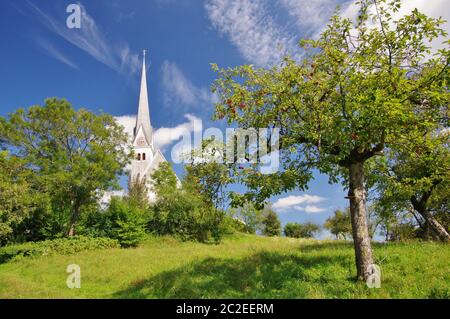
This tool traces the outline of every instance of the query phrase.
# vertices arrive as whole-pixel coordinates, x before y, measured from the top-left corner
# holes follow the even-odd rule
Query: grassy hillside
[[[246,235],[228,237],[219,245],[211,245],[189,242],[180,242],[171,238],[150,238],[138,249],[109,249],[98,251],[88,251],[69,256],[55,256],[23,259],[0,265],[0,298],[223,298],[227,297],[240,298],[424,298],[431,297],[450,298],[450,245],[432,243],[384,244],[374,245],[377,264],[381,266],[383,273],[381,289],[370,289],[354,282],[355,270],[352,245],[348,243],[261,237]],[[81,268],[81,289],[67,289],[66,284],[66,266],[73,263],[79,264]]]

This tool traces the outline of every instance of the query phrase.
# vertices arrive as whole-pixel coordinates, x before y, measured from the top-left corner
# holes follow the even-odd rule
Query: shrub
[[[115,197],[113,197],[106,211],[100,211],[94,212],[88,215],[80,232],[86,235],[96,237],[107,237],[118,240],[118,241],[122,247],[136,247],[145,237],[145,227],[147,220],[144,209],[143,211],[126,199]]]
[[[310,238],[314,237],[314,233],[318,232],[320,230],[320,226],[316,224],[308,222],[304,224],[294,223],[287,223],[284,228],[284,232],[285,236],[289,237],[298,238]]]
[[[248,229],[243,221],[236,217],[230,216],[230,214],[226,214],[223,219],[222,226],[221,226],[223,234],[226,234],[230,235],[239,232],[245,233]]]
[[[183,240],[197,240],[203,242],[207,241],[211,236],[218,242],[224,231],[222,223],[224,218],[224,213],[204,203],[202,198],[182,189],[177,189],[167,192],[158,194],[158,199],[152,208],[152,218],[148,225],[149,231],[159,235],[174,235]]]
[[[15,242],[24,242],[49,240],[64,237],[67,227],[67,220],[70,213],[67,211],[62,211],[49,207],[45,207],[36,210],[33,212],[19,224],[17,226],[14,230],[14,238]]]
[[[152,216],[148,225],[148,230],[158,235],[173,235],[183,240],[197,240],[201,242],[206,242],[212,237],[216,242],[219,241],[226,229],[224,222],[225,215],[223,211],[214,207],[198,190],[191,182],[185,182],[181,188],[172,169],[168,163],[162,163],[158,169],[152,175],[153,183],[153,187],[157,195],[157,201],[151,207]]]
[[[410,223],[404,223],[402,224],[397,224],[392,227],[390,231],[389,237],[389,241],[406,241],[416,239],[418,236],[416,227]]]
[[[57,254],[70,255],[81,251],[114,248],[119,248],[120,246],[118,241],[110,238],[96,238],[81,236],[74,236],[76,237],[64,238],[35,242],[30,242],[23,244],[7,246],[0,248],[0,263],[4,263],[19,258],[24,257],[47,256]]]

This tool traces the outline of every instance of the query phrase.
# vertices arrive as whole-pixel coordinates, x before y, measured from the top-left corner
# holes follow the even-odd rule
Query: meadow
[[[381,288],[369,288],[363,283],[354,282],[356,275],[352,243],[339,241],[324,241],[278,237],[266,237],[240,234],[226,237],[220,244],[209,244],[194,242],[183,242],[170,237],[150,237],[138,247],[125,249],[117,248],[79,252],[73,255],[59,255],[24,258],[0,264],[0,298],[450,298],[450,245],[431,242],[374,243],[375,260],[382,270]],[[78,264],[81,268],[81,289],[69,289],[66,284],[66,267],[70,264]]]

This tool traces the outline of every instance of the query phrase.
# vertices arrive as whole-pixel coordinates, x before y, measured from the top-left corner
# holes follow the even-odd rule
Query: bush
[[[118,240],[118,241],[122,247],[136,247],[145,237],[145,227],[148,219],[144,210],[142,210],[131,203],[126,199],[115,197],[113,197],[106,211],[100,211],[89,214],[84,222],[80,232],[86,235],[96,237],[107,237]]]
[[[168,192],[158,194],[158,199],[152,208],[152,218],[148,225],[149,231],[158,235],[173,235],[183,240],[197,240],[203,242],[208,241],[212,236],[217,242],[223,234],[223,225],[224,213],[204,203],[202,198],[182,189],[176,189]]]
[[[0,248],[0,263],[4,263],[13,260],[24,257],[47,256],[57,254],[70,255],[81,251],[114,248],[119,248],[120,246],[118,241],[110,238],[96,238],[81,236],[77,236],[73,237],[35,242],[31,242],[23,244],[7,246]]]
[[[295,223],[287,223],[284,228],[284,232],[285,236],[289,237],[298,238],[310,238],[314,237],[314,233],[318,232],[320,230],[320,226],[316,224],[308,222],[308,223],[303,224]]]
[[[173,235],[183,240],[196,240],[202,242],[208,241],[212,237],[217,243],[227,229],[226,223],[224,223],[225,214],[222,210],[216,209],[198,189],[195,184],[185,181],[181,188],[172,169],[168,163],[161,163],[159,167],[152,175],[153,183],[153,187],[157,195],[157,200],[151,207],[151,218],[148,224],[148,230],[158,235]]]
[[[238,232],[244,233],[248,232],[248,230],[247,226],[241,219],[231,216],[229,215],[231,214],[226,214],[222,223],[222,225],[223,233],[226,234],[230,235],[235,233]]]
[[[55,239],[64,237],[67,230],[67,220],[70,213],[66,211],[61,211],[57,209],[53,209],[50,207],[44,207],[33,212],[19,224],[17,226],[14,230],[14,239],[16,243],[21,242],[39,241]]]
[[[398,224],[393,226],[390,231],[389,237],[389,241],[406,241],[415,239],[418,237],[417,232],[417,228],[413,225],[409,223],[404,223],[402,224]]]

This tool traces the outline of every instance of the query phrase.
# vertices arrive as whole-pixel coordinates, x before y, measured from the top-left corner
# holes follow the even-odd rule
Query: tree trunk
[[[426,223],[435,235],[439,237],[442,241],[446,242],[450,242],[450,235],[446,230],[433,216],[427,209],[427,202],[431,194],[431,190],[426,193],[418,200],[415,195],[410,198],[413,207],[425,220]]]
[[[366,214],[365,199],[364,174],[364,166],[363,162],[357,162],[349,165],[349,189],[348,196],[350,203],[350,208],[352,227],[352,232],[354,244],[358,280],[367,280],[371,274],[373,262],[371,244],[368,227],[368,223]]]
[[[448,232],[446,230],[432,215],[432,214],[425,209],[421,210],[418,210],[419,213],[426,221],[427,226],[443,241],[446,242],[450,242],[450,236]]]
[[[75,228],[76,222],[78,218],[79,212],[79,208],[74,208],[74,209],[71,215],[69,223],[69,227],[66,235],[68,236],[66,237],[71,237],[75,236]]]

